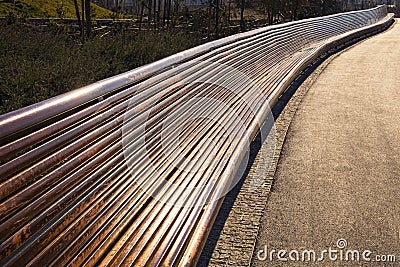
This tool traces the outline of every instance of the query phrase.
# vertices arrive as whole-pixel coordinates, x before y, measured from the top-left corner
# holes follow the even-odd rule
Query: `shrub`
[[[0,114],[8,112],[46,99],[68,91],[129,70],[154,61],[194,46],[200,43],[200,38],[188,33],[168,31],[158,33],[150,32],[136,33],[125,29],[117,31],[103,37],[97,36],[83,44],[79,43],[65,27],[51,22],[46,27],[27,25],[16,23],[9,25],[3,23],[0,27],[0,68],[2,72],[0,79]]]

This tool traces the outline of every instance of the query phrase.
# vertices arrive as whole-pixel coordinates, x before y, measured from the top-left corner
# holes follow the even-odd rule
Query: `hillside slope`
[[[75,18],[75,11],[74,7],[73,0],[6,0],[0,0],[0,17],[6,17],[10,12],[19,17],[47,18],[60,18],[59,12],[61,9],[64,13],[63,18]],[[92,4],[93,17],[98,18],[108,18],[112,17],[112,12],[106,9],[96,5]],[[82,1],[78,1],[79,3]]]

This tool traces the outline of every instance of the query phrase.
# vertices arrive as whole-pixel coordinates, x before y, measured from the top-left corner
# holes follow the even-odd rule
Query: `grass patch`
[[[75,18],[75,11],[74,7],[73,0],[15,0],[15,5],[13,0],[0,0],[0,17],[4,17],[9,15],[11,13],[18,17],[45,18],[59,18],[62,10],[63,15],[60,17],[71,18]],[[98,18],[112,18],[114,13],[110,11],[94,4],[91,4],[92,11],[93,17]],[[81,1],[78,1],[80,7]]]
[[[126,31],[116,31],[102,38],[96,37],[82,45],[68,34],[67,28],[51,23],[44,27],[28,25],[18,23],[10,25],[4,24],[0,25],[0,68],[2,72],[0,79],[0,114],[21,108],[71,90],[126,71],[200,44],[201,40],[194,35],[182,32],[167,31],[159,33],[137,33]]]

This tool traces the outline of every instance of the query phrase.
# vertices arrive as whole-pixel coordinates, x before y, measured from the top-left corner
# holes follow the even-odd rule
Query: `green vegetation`
[[[170,30],[159,33],[148,32],[136,33],[124,30],[113,29],[108,35],[103,37],[97,36],[82,44],[68,33],[66,27],[51,23],[47,27],[27,25],[20,23],[10,25],[0,24],[0,68],[2,72],[0,79],[0,113],[5,113],[44,100],[48,98],[117,74],[154,61],[194,46],[202,42],[194,35]]]
[[[0,0],[0,17],[4,17],[9,15],[10,13],[16,16],[20,17],[43,18],[75,18],[75,12],[73,0],[5,0]],[[96,5],[92,3],[91,7],[92,9],[92,13],[95,18],[112,18],[113,14],[112,12],[106,9]]]
[[[71,90],[137,67],[197,45],[206,40],[210,40],[260,26],[361,8],[352,5],[346,6],[342,3],[317,0],[236,0],[226,2],[215,0],[210,7],[192,11],[183,7],[183,0],[144,0],[134,13],[139,15],[139,22],[113,21],[112,26],[99,27],[91,18],[117,18],[116,13],[92,4],[90,9],[83,9],[79,6],[80,18],[85,17],[85,23],[78,21],[73,25],[58,25],[53,20],[45,25],[31,24],[25,19],[29,17],[76,18],[74,0],[0,0],[0,15],[7,18],[0,23],[0,68],[2,72],[0,79],[0,114],[32,104]],[[170,3],[165,11],[151,8],[158,1],[158,8],[163,3]],[[91,14],[86,17],[82,13]],[[83,1],[77,1],[80,5]]]

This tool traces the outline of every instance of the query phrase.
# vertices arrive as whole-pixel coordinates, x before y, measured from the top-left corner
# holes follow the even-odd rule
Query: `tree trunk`
[[[166,16],[167,10],[167,0],[164,0],[163,11],[163,28],[165,27],[166,23],[166,18],[167,14]]]
[[[168,0],[168,4],[167,15],[167,26],[168,28],[170,24],[171,14],[171,10],[172,0]]]
[[[85,6],[86,24],[86,32],[87,38],[89,38],[91,37],[92,29],[91,12],[90,0],[86,0],[85,2]]]
[[[212,37],[211,36],[211,32],[212,20],[212,3],[210,0],[209,4],[208,17],[208,38]]]
[[[153,15],[152,13],[153,17],[154,29],[156,29],[156,15],[157,9],[156,4],[156,0],[152,0],[152,3],[151,3],[153,6]]]
[[[145,3],[141,2],[140,12],[139,27],[139,31],[141,31],[142,24],[143,20],[144,8],[144,4]]]
[[[160,16],[161,10],[162,0],[158,0],[157,15],[157,23],[159,29],[160,27]]]
[[[80,31],[81,37],[83,34],[83,32],[81,20],[79,10],[79,8],[77,0],[74,0],[74,4],[76,16],[77,18],[78,24]]]
[[[151,30],[152,13],[152,4],[151,0],[148,3],[147,7],[148,9],[148,31]]]
[[[85,36],[85,0],[81,0],[81,16],[82,32],[82,36],[84,42]]]
[[[240,23],[242,33],[244,30],[245,32],[245,27],[244,14],[245,4],[245,0],[242,0],[241,3],[241,8]]]
[[[216,7],[216,13],[215,28],[215,38],[218,38],[219,36],[219,18],[220,20],[219,15],[219,4],[220,0],[216,0],[216,4],[215,9]]]
[[[231,16],[231,0],[228,0],[228,19],[227,20],[228,26],[230,26]]]

